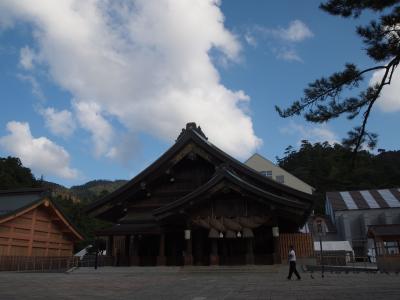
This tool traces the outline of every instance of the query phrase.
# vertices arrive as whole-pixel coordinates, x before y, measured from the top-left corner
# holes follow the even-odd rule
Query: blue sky
[[[170,147],[186,122],[194,121],[201,125],[211,142],[242,161],[256,151],[272,160],[282,155],[287,145],[297,146],[301,140],[338,142],[359,120],[350,122],[343,118],[322,125],[308,124],[301,118],[281,119],[274,110],[275,105],[286,106],[300,97],[307,84],[315,79],[341,69],[346,62],[353,62],[364,68],[373,65],[363,51],[363,46],[355,31],[355,25],[364,24],[374,15],[370,13],[357,20],[349,20],[331,16],[318,9],[319,1],[171,1],[97,1],[49,0],[34,4],[30,1],[3,1],[0,5],[0,95],[2,106],[0,113],[0,156],[18,156],[37,176],[69,186],[95,179],[127,179],[134,176]],[[373,111],[368,128],[380,135],[378,148],[399,149],[396,129],[399,125],[400,100],[396,97],[400,91],[398,74]],[[366,80],[365,87],[371,79],[372,73]]]

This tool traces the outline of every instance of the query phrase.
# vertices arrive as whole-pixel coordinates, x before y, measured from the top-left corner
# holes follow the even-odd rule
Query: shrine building
[[[193,123],[188,123],[178,137],[174,145],[148,167],[124,185],[110,194],[90,205],[86,210],[89,215],[113,223],[110,227],[97,232],[98,236],[107,239],[107,254],[116,257],[116,265],[218,265],[251,264],[269,264],[280,263],[282,258],[282,246],[279,241],[281,234],[298,234],[298,229],[304,225],[313,208],[314,200],[312,195],[292,188],[262,174],[240,162],[210,143],[200,127]]]
[[[60,208],[51,200],[50,193],[40,188],[31,188],[27,189],[5,190],[0,191],[0,257],[12,257],[16,256],[21,257],[68,257],[73,256],[74,244],[85,239],[69,219],[65,216]],[[0,262],[0,270],[4,264],[5,260]]]

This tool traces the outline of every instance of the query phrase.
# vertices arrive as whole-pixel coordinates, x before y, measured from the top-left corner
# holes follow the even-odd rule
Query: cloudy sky
[[[363,46],[355,33],[355,25],[365,23],[367,18],[354,21],[330,16],[318,9],[319,1],[260,1],[176,0],[89,1],[59,0],[24,1],[0,0],[0,156],[16,156],[38,176],[69,186],[95,179],[130,179],[170,147],[186,123],[193,121],[200,124],[211,142],[240,160],[244,160],[256,151],[274,161],[276,156],[281,156],[288,145],[298,146],[301,140],[338,142],[353,124],[341,119],[328,124],[316,125],[305,123],[301,118],[281,119],[273,109],[276,104],[284,107],[299,97],[308,82],[342,68],[346,62],[354,62],[364,67],[373,65],[362,51]],[[398,136],[393,128],[400,126],[400,81],[397,74],[393,85],[386,89],[371,118],[369,129],[380,134],[379,148],[399,149]],[[379,78],[379,74],[371,74],[365,84],[372,83]]]

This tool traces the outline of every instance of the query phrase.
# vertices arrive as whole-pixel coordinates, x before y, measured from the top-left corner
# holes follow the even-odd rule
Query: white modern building
[[[309,194],[313,194],[314,188],[298,178],[273,163],[269,160],[257,153],[254,153],[249,159],[244,162],[244,164],[250,167],[264,175],[273,179],[290,187]]]

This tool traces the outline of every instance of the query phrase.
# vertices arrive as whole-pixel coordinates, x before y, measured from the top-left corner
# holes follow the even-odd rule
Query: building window
[[[376,241],[376,248],[377,246],[376,252],[379,256],[386,255],[397,255],[399,254],[400,246],[398,241],[386,241],[382,242],[380,241]]]
[[[399,249],[398,242],[396,241],[386,241],[384,242],[385,250],[387,251],[385,251],[387,255],[394,255],[399,254]]]
[[[268,177],[272,177],[272,171],[260,171],[261,174]]]
[[[284,183],[284,175],[277,175],[276,177],[276,181],[278,181],[280,183]]]

